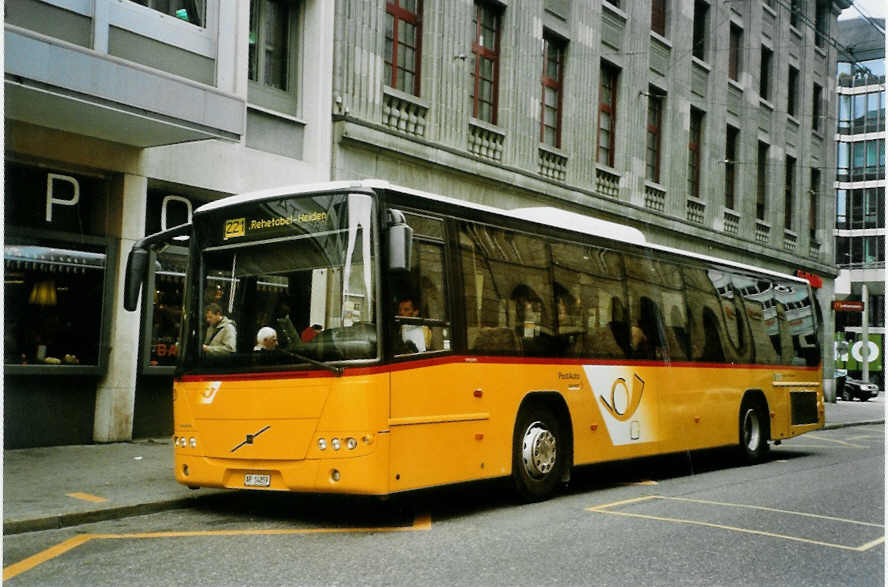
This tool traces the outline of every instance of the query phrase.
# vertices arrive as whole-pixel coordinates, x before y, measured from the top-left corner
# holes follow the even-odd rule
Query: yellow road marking
[[[608,508],[651,500],[652,499],[657,499],[661,496],[649,495],[620,501],[593,507],[586,508],[587,511],[600,511]]]
[[[92,536],[85,534],[73,537],[59,544],[34,555],[14,564],[8,566],[3,569],[3,580],[6,581],[16,576],[37,566],[87,542],[92,539]]]
[[[6,581],[43,563],[59,556],[91,540],[146,539],[190,537],[280,535],[339,533],[371,533],[394,532],[427,531],[431,529],[431,516],[427,514],[416,515],[412,526],[390,527],[324,528],[306,529],[233,530],[205,531],[184,531],[114,534],[81,534],[14,564],[8,566],[3,569],[3,580]]]
[[[740,504],[688,498],[656,496],[660,499],[722,506],[727,507],[733,507],[759,510],[792,515],[815,518],[840,522],[880,528],[885,527],[882,524],[870,523],[847,519],[816,514],[807,513],[746,504]]]
[[[869,448],[868,446],[864,446],[852,444],[842,440],[828,438],[824,438],[810,433],[807,436],[808,438],[821,441],[832,442],[845,446],[856,448]]]
[[[829,547],[859,552],[863,552],[885,542],[885,535],[863,545],[856,547],[763,531],[737,527],[702,521],[634,513],[622,511],[609,511],[609,508],[648,501],[653,499],[679,501],[719,506],[744,508],[834,521],[871,527],[884,528],[881,524],[870,523],[836,517],[744,504],[739,504],[697,499],[654,495],[640,497],[588,508],[585,510],[605,514],[702,526],[782,539]]]
[[[91,502],[95,503],[99,503],[109,501],[105,498],[85,493],[76,492],[65,494],[68,496],[77,499]]]
[[[862,552],[878,543],[869,543],[859,547],[855,547],[818,541],[809,539],[757,530],[736,527],[700,521],[656,516],[624,512],[600,511],[598,513],[670,522],[708,527],[733,531],[750,534],[776,538],[816,545],[853,551]]]

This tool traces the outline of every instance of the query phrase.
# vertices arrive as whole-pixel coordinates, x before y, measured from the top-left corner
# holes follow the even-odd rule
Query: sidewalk
[[[174,481],[173,475],[171,438],[109,444],[48,447],[4,451],[3,484],[3,533],[10,534],[63,527],[184,507],[196,500],[223,491],[203,489],[194,492]],[[826,429],[854,425],[884,423],[885,394],[866,402],[840,402],[826,405]]]

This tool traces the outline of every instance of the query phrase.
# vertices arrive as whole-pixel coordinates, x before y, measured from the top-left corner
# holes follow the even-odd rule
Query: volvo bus
[[[519,494],[530,501],[547,498],[580,465],[731,445],[742,459],[754,464],[765,456],[769,445],[824,426],[819,315],[808,282],[793,276],[652,244],[637,229],[550,207],[501,209],[368,180],[274,189],[225,198],[197,208],[188,224],[138,240],[129,255],[124,306],[133,311],[156,253],[172,239],[188,237],[188,259],[182,327],[173,393],[175,477],[186,486],[382,495],[473,480],[510,476]],[[230,322],[231,344],[222,352],[206,352],[220,313]],[[277,339],[263,349],[256,336],[271,329]]]

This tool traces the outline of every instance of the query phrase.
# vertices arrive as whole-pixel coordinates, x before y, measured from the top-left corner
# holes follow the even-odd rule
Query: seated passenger
[[[270,327],[266,326],[259,329],[257,336],[257,343],[252,350],[257,351],[273,351],[277,349],[278,345],[278,340],[276,331]]]
[[[431,331],[427,325],[403,324],[401,327],[401,336],[403,343],[407,346],[408,352],[424,352],[429,349],[431,341]],[[405,296],[399,301],[398,308],[398,315],[404,317],[419,317],[419,311],[415,306],[413,298],[409,296]]]
[[[235,352],[237,335],[235,323],[222,314],[222,309],[216,302],[206,305],[205,319],[208,325],[202,349],[209,357],[219,357]]]

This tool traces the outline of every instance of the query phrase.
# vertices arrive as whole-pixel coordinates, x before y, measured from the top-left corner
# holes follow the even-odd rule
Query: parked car
[[[853,398],[857,398],[861,401],[866,401],[871,397],[877,395],[879,391],[879,387],[872,383],[868,383],[857,379],[846,377],[841,393],[842,400],[849,401]]]

